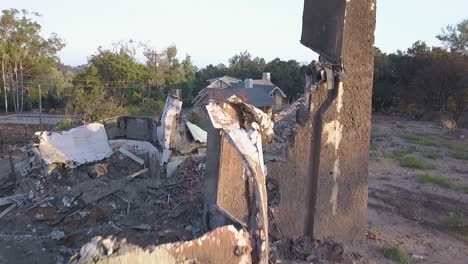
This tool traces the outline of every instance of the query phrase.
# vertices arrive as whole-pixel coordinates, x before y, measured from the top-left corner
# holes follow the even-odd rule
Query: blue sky
[[[96,52],[98,46],[109,47],[113,42],[131,39],[148,43],[160,49],[174,43],[178,48],[180,57],[190,54],[197,66],[222,63],[227,64],[228,58],[246,49],[252,54],[270,60],[276,57],[283,59],[295,59],[301,62],[308,62],[314,57],[313,53],[299,43],[301,31],[303,0],[130,0],[81,0],[77,1],[55,0],[0,0],[0,9],[15,8],[38,12],[43,15],[39,20],[43,26],[43,34],[47,35],[54,32],[66,40],[67,46],[59,55],[63,62],[74,66],[86,63],[88,57]],[[430,45],[440,45],[435,36],[448,24],[455,24],[468,17],[468,0],[377,0],[377,18],[376,45],[385,52],[392,52],[398,49],[405,49],[418,40],[424,40]]]

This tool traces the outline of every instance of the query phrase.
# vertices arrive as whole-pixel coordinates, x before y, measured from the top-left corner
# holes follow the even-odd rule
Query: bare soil
[[[375,115],[373,122],[369,169],[369,194],[368,229],[373,238],[368,240],[368,257],[376,263],[383,263],[381,257],[383,247],[396,246],[412,255],[414,263],[468,263],[468,242],[461,237],[467,229],[468,222],[468,195],[466,187],[468,183],[468,160],[456,160],[452,155],[455,151],[449,148],[435,144],[410,143],[407,139],[409,135],[428,138],[452,143],[461,148],[468,145],[468,129],[459,129],[452,131],[442,129],[438,123],[412,121],[403,118]],[[399,160],[395,158],[395,152],[401,152],[418,157],[422,161],[433,166],[431,170],[421,170],[402,167]],[[443,177],[451,184],[450,188],[431,183],[420,183],[417,178],[422,174],[428,174]],[[460,230],[448,228],[444,221],[451,214],[461,214],[465,220],[464,226]],[[438,153],[438,159],[426,158],[427,153]]]

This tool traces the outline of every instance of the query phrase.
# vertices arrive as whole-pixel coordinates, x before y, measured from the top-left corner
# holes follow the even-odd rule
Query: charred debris
[[[233,96],[222,102],[209,102],[204,113],[209,121],[207,131],[182,118],[180,91],[171,91],[158,122],[149,118],[122,116],[60,132],[37,131],[34,144],[15,151],[23,158],[10,160],[11,173],[9,181],[2,183],[11,194],[0,198],[0,221],[8,232],[0,233],[1,239],[15,241],[31,240],[54,241],[48,250],[55,254],[57,263],[308,263],[323,260],[332,262],[353,263],[366,262],[361,255],[348,252],[342,244],[331,242],[329,238],[339,241],[359,240],[365,237],[367,198],[367,161],[369,144],[373,38],[375,22],[375,3],[369,0],[331,1],[326,5],[323,1],[305,0],[302,43],[321,54],[319,62],[312,62],[306,75],[306,85],[301,98],[274,115],[269,115]]]

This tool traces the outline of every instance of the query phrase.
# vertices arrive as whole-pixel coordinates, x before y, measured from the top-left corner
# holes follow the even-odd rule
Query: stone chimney
[[[266,80],[271,81],[271,77],[270,72],[263,72],[262,76],[262,80]]]
[[[245,79],[244,82],[244,87],[247,88],[253,88],[253,79]]]

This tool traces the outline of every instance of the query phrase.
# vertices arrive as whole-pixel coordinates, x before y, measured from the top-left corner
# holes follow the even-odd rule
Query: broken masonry
[[[266,168],[263,161],[263,149],[262,144],[271,141],[274,134],[273,129],[273,124],[268,115],[251,105],[245,103],[236,96],[232,96],[222,106],[211,102],[206,106],[211,122],[211,126],[208,133],[208,138],[204,198],[204,226],[209,230],[225,225],[231,222],[239,224],[248,230],[251,235],[253,252],[252,257],[255,263],[268,263],[268,252],[269,248],[268,237],[268,211],[266,187]]]
[[[250,198],[255,197],[253,179],[247,156],[238,145],[247,146],[249,142],[246,138],[233,140],[232,131],[245,130],[247,135],[255,132],[248,132],[253,128],[262,135],[265,151],[260,160],[269,170],[262,170],[277,193],[275,200],[267,210],[271,211],[271,217],[277,227],[271,230],[269,234],[284,236],[289,238],[305,235],[318,239],[330,238],[341,241],[360,240],[365,238],[367,201],[367,169],[370,131],[371,99],[373,72],[373,49],[375,22],[375,0],[331,1],[305,0],[304,7],[302,43],[320,54],[319,60],[311,63],[307,72],[305,92],[299,100],[275,115],[275,136],[262,126],[259,116],[246,104],[236,104],[238,99],[232,98],[222,105],[208,104],[207,109],[213,125],[208,129],[207,158],[206,162],[204,215],[205,227],[209,230],[233,222],[248,226],[254,204]],[[254,249],[259,245],[253,244]]]
[[[284,235],[288,237],[308,235],[318,239],[330,238],[343,241],[364,239],[366,228],[368,157],[370,132],[371,100],[373,73],[373,48],[376,10],[374,0],[337,0],[329,1],[305,0],[301,43],[318,53],[320,57],[318,62],[312,62],[306,76],[306,87],[303,97],[297,102],[277,115],[274,120],[281,120],[274,125],[281,126],[281,122],[288,122],[288,115],[295,119],[294,132],[290,137],[291,144],[284,146],[285,156],[282,162],[280,158],[270,160],[267,164],[269,178],[278,183],[280,203],[271,207],[272,215]],[[268,149],[275,150],[271,147],[266,150],[265,156],[271,156]]]

